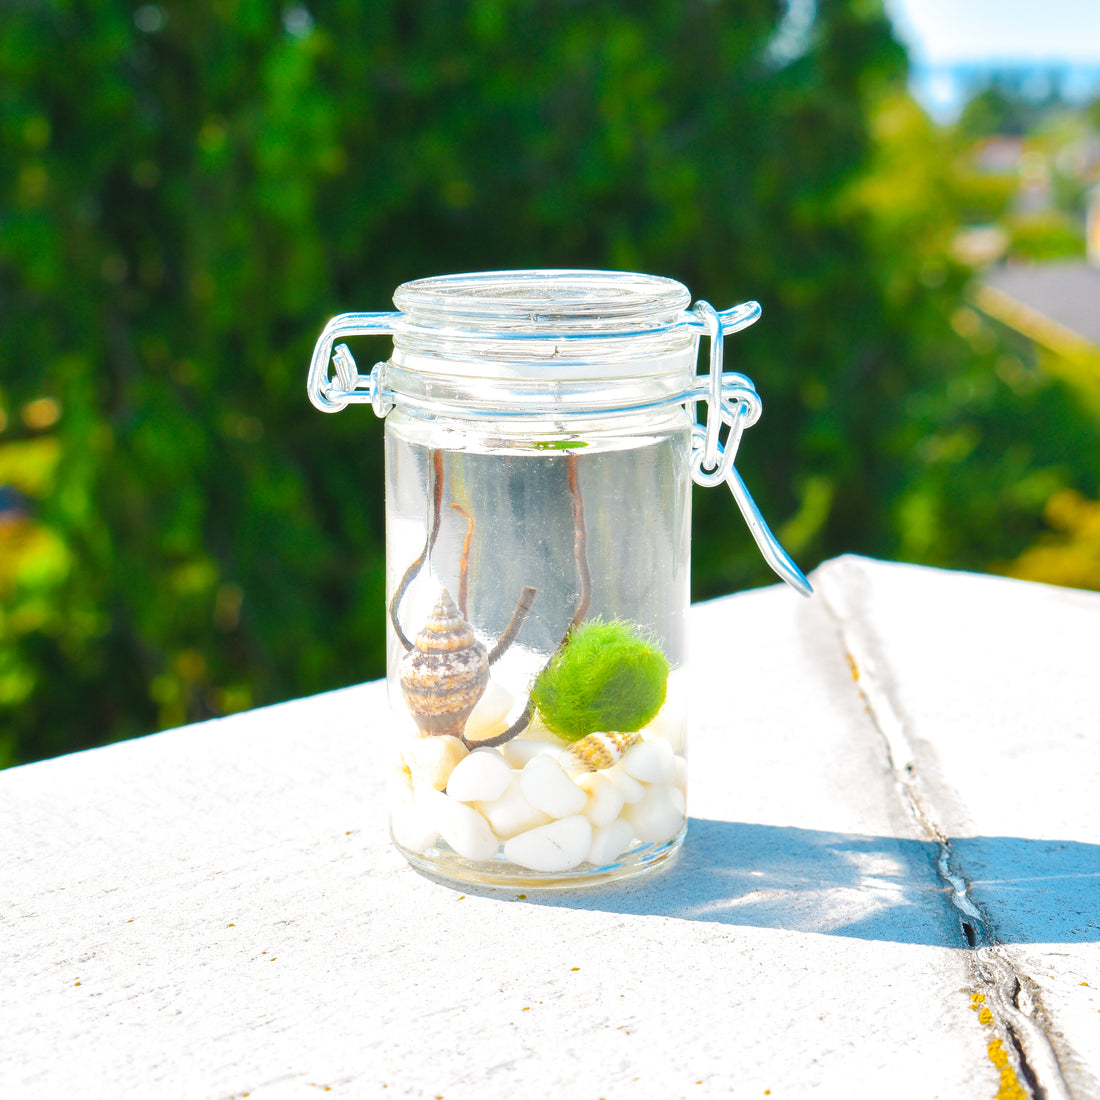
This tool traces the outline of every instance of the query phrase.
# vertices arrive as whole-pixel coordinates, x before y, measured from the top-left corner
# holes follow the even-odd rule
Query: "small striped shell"
[[[641,739],[641,734],[636,732],[596,732],[583,737],[562,754],[562,764],[567,768],[595,771],[610,767],[621,759],[626,750]]]
[[[464,620],[448,591],[444,587],[423,629],[416,636],[413,647],[402,659],[399,668],[399,680],[408,709],[419,729],[426,734],[462,737],[468,717],[485,691],[489,676],[488,654],[485,646],[477,640],[470,625]]]

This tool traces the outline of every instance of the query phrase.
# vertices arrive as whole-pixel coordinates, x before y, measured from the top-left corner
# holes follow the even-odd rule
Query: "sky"
[[[972,61],[1053,61],[1100,64],[1100,0],[884,0],[899,37],[907,44],[914,60],[927,66]]]

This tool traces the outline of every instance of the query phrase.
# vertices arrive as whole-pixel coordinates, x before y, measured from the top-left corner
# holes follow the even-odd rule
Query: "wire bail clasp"
[[[692,435],[691,472],[693,481],[703,487],[713,487],[723,482],[727,484],[762,555],[777,575],[802,595],[812,595],[812,587],[800,569],[779,542],[762,516],[734,464],[744,429],[756,423],[762,413],[762,403],[751,380],[743,374],[724,371],[724,336],[752,325],[761,316],[761,306],[753,300],[719,313],[706,301],[699,300],[690,312],[702,322],[710,341],[709,370],[706,380],[700,379],[694,391],[702,395],[691,400],[696,421]],[[697,405],[704,398],[707,408],[705,423],[698,423]],[[729,430],[722,441],[723,426]]]
[[[383,363],[377,363],[368,375],[361,375],[350,350],[345,343],[335,344],[335,340],[350,336],[371,335],[392,335],[395,331],[395,320],[404,317],[400,312],[382,313],[350,313],[337,316],[326,325],[315,346],[308,375],[307,390],[311,403],[321,411],[332,413],[340,411],[350,403],[370,403],[378,417],[384,417],[393,406],[392,395],[384,389],[382,378]],[[336,378],[329,377],[330,364]]]

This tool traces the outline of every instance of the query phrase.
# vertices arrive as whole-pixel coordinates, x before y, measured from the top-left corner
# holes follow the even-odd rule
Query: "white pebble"
[[[407,799],[394,805],[391,814],[391,832],[396,843],[407,850],[414,852],[422,852],[434,845],[439,835],[431,814],[421,801],[416,799]]]
[[[515,773],[501,754],[495,748],[479,748],[470,753],[459,762],[451,774],[447,786],[447,792],[452,798],[462,802],[493,801],[502,795],[512,780]]]
[[[546,726],[537,711],[523,732],[524,739],[544,742],[560,749],[562,744],[561,738]]]
[[[673,693],[670,689],[668,700],[662,710],[646,728],[645,733],[647,738],[658,738],[668,741],[676,752],[683,752],[685,741],[685,707],[682,702],[674,702],[672,698]]]
[[[549,823],[552,819],[549,815],[533,807],[523,795],[520,779],[517,774],[502,795],[493,802],[476,802],[476,808],[486,818],[495,834],[502,839],[508,839],[520,833]]]
[[[637,803],[644,797],[645,789],[641,784],[624,770],[621,762],[606,770],[602,773],[612,779],[622,794],[625,802],[629,804]]]
[[[586,861],[600,867],[610,863],[628,848],[633,838],[633,827],[624,819],[618,819],[593,831],[592,840]]]
[[[540,872],[560,872],[570,870],[584,861],[589,852],[592,839],[592,827],[587,818],[580,815],[572,815],[520,834],[505,842],[504,854],[507,859],[527,869]]]
[[[683,796],[673,788],[662,785],[646,788],[644,798],[638,803],[625,807],[623,816],[632,826],[636,836],[640,841],[659,843],[669,840],[678,833],[684,822]]]
[[[686,816],[686,797],[684,791],[674,786],[669,788],[669,796],[673,805],[682,818]]]
[[[675,774],[672,782],[674,786],[686,791],[688,775],[688,768],[686,759],[681,755],[677,755]]]
[[[497,852],[498,841],[484,817],[473,808],[442,793],[426,790],[424,795],[436,827],[443,838],[459,855],[471,860],[487,860]]]
[[[402,759],[398,758],[393,762],[393,766],[387,773],[386,780],[388,799],[391,803],[411,796],[413,788],[411,771]]]
[[[426,786],[439,790],[444,790],[454,768],[467,754],[467,749],[458,738],[451,736],[418,736],[413,738],[403,747],[401,755],[402,762],[408,769],[413,786]]]
[[[515,702],[515,697],[498,680],[490,679],[486,689],[467,720],[464,735],[468,741],[473,742],[489,739],[502,733],[508,726],[507,717]]]
[[[563,818],[581,813],[587,802],[587,794],[568,777],[553,757],[545,754],[536,756],[529,761],[520,774],[523,794],[531,805],[555,818]]]
[[[656,738],[636,743],[625,753],[621,762],[623,768],[634,778],[643,782],[664,784],[672,781],[675,776],[675,755],[670,744],[663,739]]]
[[[549,754],[556,757],[560,751],[559,746],[537,740],[530,740],[524,737],[517,737],[507,742],[502,746],[501,750],[505,758],[513,768],[522,769],[533,758],[538,755]]]
[[[583,812],[593,825],[599,827],[608,825],[616,819],[622,811],[624,803],[623,794],[612,778],[597,772],[581,774],[574,782],[587,793],[587,803]]]

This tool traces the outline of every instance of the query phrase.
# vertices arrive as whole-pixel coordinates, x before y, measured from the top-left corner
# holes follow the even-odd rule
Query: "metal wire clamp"
[[[812,586],[770,529],[735,466],[734,461],[744,429],[756,423],[762,413],[762,403],[751,380],[743,374],[724,371],[724,336],[754,324],[762,312],[758,302],[749,302],[720,313],[705,301],[699,300],[692,311],[704,325],[710,344],[708,376],[698,380],[694,392],[700,395],[688,401],[696,411],[700,399],[706,400],[707,410],[705,424],[696,423],[692,435],[691,470],[693,481],[702,487],[712,487],[723,482],[727,484],[762,555],[776,574],[803,596],[812,595]],[[724,443],[721,437],[723,427],[728,428]]]

